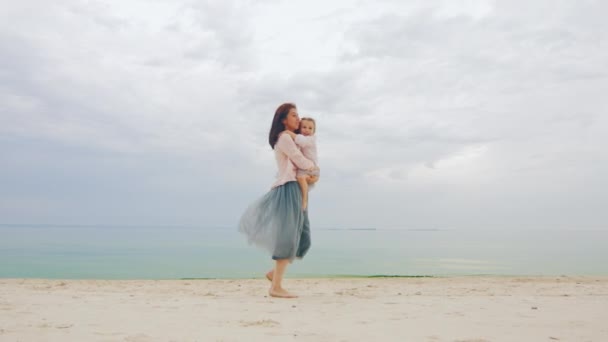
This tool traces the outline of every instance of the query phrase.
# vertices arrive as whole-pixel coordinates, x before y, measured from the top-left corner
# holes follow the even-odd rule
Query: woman
[[[272,283],[269,292],[271,297],[292,298],[298,297],[284,289],[281,284],[287,265],[295,258],[302,258],[310,247],[310,228],[307,210],[302,210],[302,194],[296,179],[296,169],[312,170],[316,168],[314,162],[304,157],[291,137],[284,132],[294,132],[298,129],[300,121],[296,106],[291,103],[284,103],[278,107],[275,113],[269,135],[269,143],[274,150],[278,168],[277,178],[269,192],[250,206],[241,217],[239,231],[247,235],[249,243],[255,244],[268,250],[275,261],[275,268],[265,275]],[[311,183],[317,182],[312,178]]]

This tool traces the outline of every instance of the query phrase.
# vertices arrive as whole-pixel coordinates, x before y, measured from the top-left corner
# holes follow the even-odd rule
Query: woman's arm
[[[274,148],[281,151],[286,154],[291,161],[299,168],[305,170],[311,170],[316,167],[313,161],[310,160],[303,156],[303,155],[295,143],[288,134],[280,134],[279,138]]]
[[[315,136],[307,136],[300,134],[295,134],[294,132],[287,130],[286,130],[281,133],[284,134],[288,134],[295,142],[298,146],[302,147],[306,147],[311,146],[315,144],[316,140]]]
[[[297,145],[301,147],[306,147],[313,146],[315,143],[315,136],[306,136],[299,134],[295,136],[294,140]]]

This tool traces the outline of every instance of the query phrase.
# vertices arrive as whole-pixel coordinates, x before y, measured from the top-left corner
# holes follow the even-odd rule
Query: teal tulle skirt
[[[310,227],[307,210],[302,211],[302,192],[296,181],[286,183],[271,190],[265,195],[251,204],[241,217],[239,224],[239,231],[245,234],[249,243],[267,250],[275,260],[301,258],[305,255],[311,246]]]

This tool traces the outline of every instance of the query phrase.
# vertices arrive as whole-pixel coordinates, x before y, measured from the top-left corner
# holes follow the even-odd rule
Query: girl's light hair
[[[299,120],[301,121],[308,121],[312,122],[314,127],[313,128],[313,133],[316,133],[316,123],[314,119],[309,117],[304,117]]]

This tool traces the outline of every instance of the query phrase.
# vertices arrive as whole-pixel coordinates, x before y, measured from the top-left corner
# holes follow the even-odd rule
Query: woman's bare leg
[[[298,296],[290,293],[286,290],[282,288],[282,284],[283,276],[287,266],[289,263],[289,259],[281,259],[276,261],[275,268],[272,277],[272,283],[271,287],[269,291],[269,295],[273,297],[288,298],[294,298]]]

